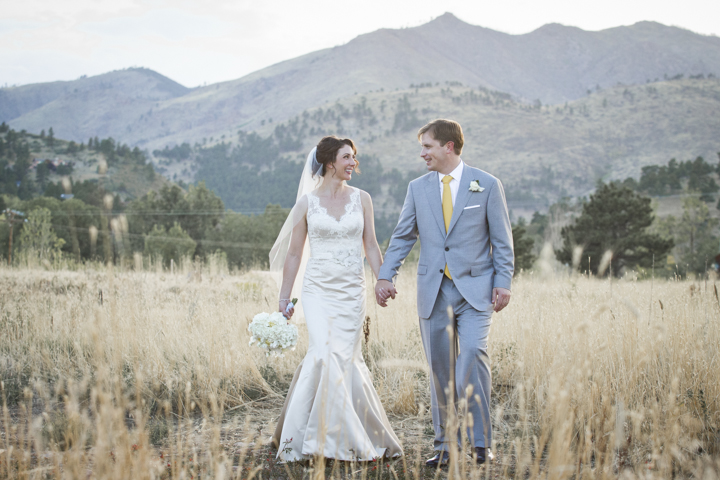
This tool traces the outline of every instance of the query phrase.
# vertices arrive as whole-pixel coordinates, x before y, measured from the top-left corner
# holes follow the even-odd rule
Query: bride
[[[294,313],[294,307],[288,308],[296,278],[300,274],[302,290],[299,296],[308,328],[309,344],[306,355],[294,374],[273,439],[278,449],[278,457],[285,461],[295,461],[320,456],[342,460],[368,461],[383,456],[402,455],[402,447],[390,424],[372,383],[370,373],[361,355],[361,338],[366,306],[363,249],[376,279],[382,262],[382,257],[375,235],[372,203],[369,194],[346,184],[358,166],[353,140],[327,136],[322,139],[309,155],[302,175],[297,201],[270,253],[271,269],[281,284],[279,309],[289,319]]]

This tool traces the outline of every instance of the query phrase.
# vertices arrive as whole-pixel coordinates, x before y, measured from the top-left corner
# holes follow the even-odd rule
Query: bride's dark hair
[[[318,173],[320,176],[324,176],[327,171],[327,167],[335,163],[338,151],[346,145],[351,147],[355,156],[357,153],[357,149],[351,139],[345,138],[339,138],[333,135],[329,136],[323,137],[317,145],[316,155],[317,161],[323,166]],[[355,158],[356,172],[360,174],[359,166],[359,162]]]

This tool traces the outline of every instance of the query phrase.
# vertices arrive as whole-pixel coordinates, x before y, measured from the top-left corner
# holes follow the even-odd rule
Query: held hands
[[[390,298],[394,299],[397,293],[397,291],[392,283],[386,280],[379,280],[376,284],[375,288],[376,302],[382,307],[387,307],[387,300]],[[498,287],[492,289],[492,303],[494,306],[494,311],[499,312],[509,304],[511,294],[510,290]]]
[[[376,300],[378,304],[382,307],[387,307],[387,300],[390,298],[395,299],[397,292],[392,282],[385,280],[380,280],[376,283],[375,290]]]
[[[499,312],[508,305],[511,295],[511,291],[503,288],[493,288],[492,293],[492,303],[494,306],[494,311]]]

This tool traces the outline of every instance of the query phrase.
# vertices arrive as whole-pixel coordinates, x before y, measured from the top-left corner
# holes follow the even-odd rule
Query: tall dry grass
[[[406,457],[384,467],[317,462],[312,465],[277,465],[270,459],[266,445],[292,375],[308,344],[303,327],[298,348],[283,358],[268,358],[258,349],[248,347],[247,326],[254,314],[274,308],[278,292],[264,271],[230,275],[222,266],[185,263],[169,272],[135,259],[133,270],[84,267],[73,271],[36,268],[0,269],[0,366],[3,406],[0,428],[0,477],[185,478],[435,478],[437,472],[421,467],[432,441],[427,412],[429,401],[427,371],[417,326],[414,277],[407,271],[399,277],[399,296],[386,310],[368,302],[370,338],[363,348],[379,394],[406,446]],[[517,478],[716,477],[720,471],[720,308],[714,282],[611,281],[550,275],[539,278],[527,274],[515,280],[511,306],[495,317],[489,345],[493,371],[495,462],[490,469],[478,468],[461,452],[452,452],[452,466],[437,474],[453,478],[496,476]],[[450,428],[459,428],[469,420],[460,414]]]

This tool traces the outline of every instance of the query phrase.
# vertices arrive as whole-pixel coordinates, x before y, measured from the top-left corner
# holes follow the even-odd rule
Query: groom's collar
[[[455,180],[460,181],[461,179],[464,168],[464,163],[461,158],[459,163],[453,171],[448,174]],[[437,172],[436,171],[438,180],[442,179],[445,175],[440,173],[441,172]]]

